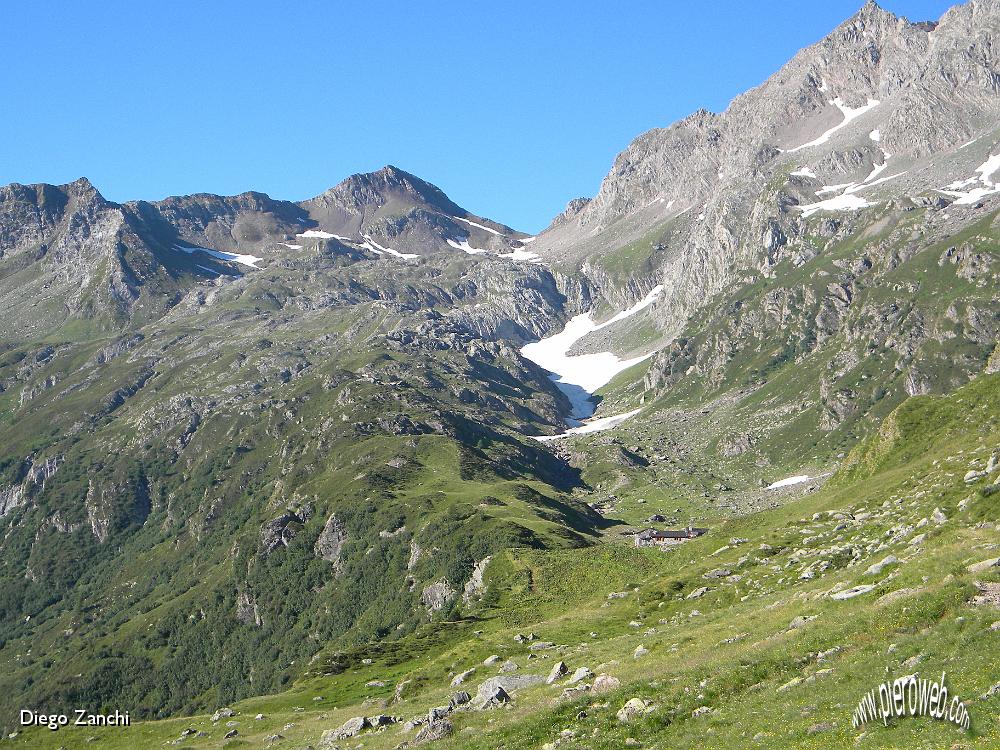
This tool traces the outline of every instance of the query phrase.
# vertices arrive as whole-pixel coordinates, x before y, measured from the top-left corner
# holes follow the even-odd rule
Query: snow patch
[[[363,245],[368,249],[380,254],[385,253],[403,259],[411,259],[419,257],[419,255],[410,253],[401,253],[391,248],[380,245],[368,235],[361,235],[365,241]]]
[[[850,183],[828,186],[824,186],[814,194],[818,197],[831,193],[840,193],[833,197],[822,200],[815,203],[797,206],[805,219],[820,211],[854,211],[870,207],[876,204],[856,194],[864,189],[878,185],[897,178],[906,173],[905,171],[885,177],[878,176],[888,168],[890,156],[883,148],[884,160],[882,164],[873,165],[873,169],[861,183]]]
[[[863,182],[868,183],[877,177],[883,171],[888,167],[888,159],[881,164],[873,166],[873,169],[869,175],[865,178]]]
[[[803,212],[803,217],[807,218],[820,211],[845,211],[860,210],[875,205],[860,196],[849,194],[845,194],[811,204],[803,205],[797,207]]]
[[[298,244],[286,243],[278,243],[285,247],[294,250],[299,250],[303,248],[303,246]]]
[[[842,184],[828,186],[824,186],[819,190],[814,193],[818,196],[823,195],[827,193],[834,192],[840,192],[852,186],[854,183],[846,183]]]
[[[341,240],[347,240],[347,238],[343,237],[320,230],[310,229],[305,232],[297,234],[296,236],[302,238],[336,239]]]
[[[818,179],[817,175],[808,167],[803,167],[796,171],[791,172],[790,175],[793,176],[804,177],[814,179]]]
[[[832,135],[845,127],[855,120],[873,109],[882,102],[869,98],[866,105],[858,108],[852,108],[844,104],[841,98],[838,97],[829,102],[830,104],[837,107],[844,115],[844,120],[837,125],[829,129],[816,139],[793,149],[789,149],[789,153],[794,153],[807,148],[825,143],[829,140]]]
[[[571,436],[595,433],[611,429],[640,413],[642,409],[637,409],[626,413],[592,420],[591,420],[578,427],[572,428],[563,433],[549,436],[536,436],[535,439],[541,442],[548,442]]]
[[[876,129],[871,132],[869,136],[872,141],[877,142],[881,142],[881,133],[879,129]]]
[[[799,475],[777,481],[765,488],[771,490],[803,483],[810,481],[811,477],[807,475]]]
[[[590,398],[595,391],[609,382],[619,373],[651,357],[655,352],[642,356],[625,360],[610,352],[571,356],[567,354],[575,343],[588,334],[602,329],[634,315],[653,304],[663,291],[663,285],[657,285],[645,298],[629,309],[621,312],[601,324],[594,323],[590,313],[579,314],[570,320],[560,333],[524,346],[521,350],[522,355],[550,372],[552,380],[568,397],[573,408],[571,416],[575,419],[585,419],[593,414],[594,406]]]
[[[506,236],[503,233],[491,228],[463,218],[457,217],[452,217],[457,220],[465,223],[472,226],[483,230],[498,236],[502,237]]]
[[[232,262],[247,266],[253,268],[257,268],[256,264],[264,259],[263,258],[250,255],[232,253],[223,251],[219,251],[196,246],[187,246],[175,245],[175,249],[190,254],[197,252],[202,252],[221,260]]]
[[[468,241],[468,237],[460,241],[456,241],[451,239],[446,239],[447,244],[452,247],[463,251],[471,255],[483,254],[489,251],[471,247]]]
[[[955,182],[937,192],[957,198],[952,205],[973,205],[986,196],[1000,193],[1000,183],[994,182],[993,177],[1000,169],[1000,153],[994,155],[990,155],[985,162],[974,170],[979,176]],[[976,187],[969,190],[962,189],[976,184],[978,182],[982,183],[982,187]]]
[[[499,257],[515,261],[524,261],[536,263],[540,263],[542,260],[541,256],[523,249],[519,248],[509,253],[504,254],[502,253],[497,255]]]

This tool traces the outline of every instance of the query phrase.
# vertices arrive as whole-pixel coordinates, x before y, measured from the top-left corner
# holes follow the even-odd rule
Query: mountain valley
[[[1000,630],[1000,493],[1000,1],[967,0],[936,21],[910,22],[871,3],[719,114],[704,111],[640,136],[618,157],[595,197],[576,199],[537,237],[464,210],[437,187],[390,164],[297,203],[254,192],[114,203],[84,178],[68,184],[0,187],[0,741],[0,747],[480,748],[995,747],[1000,741],[997,634]],[[923,719],[851,727],[856,702],[888,675],[945,672],[973,718],[970,732]],[[133,727],[18,727],[18,708],[129,710]],[[705,535],[663,549],[636,544],[638,530],[707,528]]]

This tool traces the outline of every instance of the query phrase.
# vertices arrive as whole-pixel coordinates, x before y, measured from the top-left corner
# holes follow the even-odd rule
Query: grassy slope
[[[981,469],[1000,440],[1000,376],[984,376],[951,396],[913,398],[895,411],[882,430],[852,452],[840,473],[819,492],[776,509],[724,522],[705,537],[667,554],[612,545],[553,553],[509,553],[490,568],[482,617],[423,629],[390,652],[372,651],[366,666],[359,651],[343,661],[340,675],[310,677],[282,695],[254,699],[235,706],[240,737],[225,746],[259,746],[265,737],[279,731],[283,747],[303,747],[351,716],[376,713],[400,680],[413,680],[389,711],[407,717],[447,701],[449,675],[479,664],[472,686],[493,671],[480,665],[493,652],[516,660],[524,671],[546,673],[556,658],[621,678],[623,687],[610,694],[559,702],[559,685],[520,690],[508,711],[453,713],[457,734],[436,748],[535,748],[556,740],[565,728],[582,738],[560,740],[566,747],[621,748],[628,737],[649,748],[940,748],[991,748],[1000,743],[999,698],[978,699],[997,679],[998,637],[990,628],[1000,611],[968,603],[976,588],[968,564],[997,556],[996,499],[962,482],[968,468]],[[949,688],[966,701],[974,722],[970,735],[929,719],[908,719],[858,732],[850,728],[851,712],[861,695],[887,677],[914,672],[929,676],[947,671]],[[84,735],[98,738],[87,747],[156,747],[190,725],[209,734],[184,746],[217,747],[226,728],[197,717],[138,725],[128,730],[30,731],[10,745],[40,748],[77,745]],[[615,711],[631,696],[648,699],[657,707],[647,717],[625,726],[614,718]],[[561,645],[532,662],[513,636],[528,631]],[[406,737],[397,727],[362,739],[364,748],[392,748]],[[874,591],[842,602],[827,595],[861,583],[874,584]],[[902,561],[877,575],[866,574],[867,567],[892,553]],[[705,579],[705,572],[726,567],[741,578]],[[917,525],[939,507],[949,520]],[[802,615],[816,618],[793,630],[788,625]],[[631,655],[640,643],[650,651],[640,660]],[[710,590],[692,601],[686,596],[703,585]],[[705,705],[713,711],[696,719],[692,712]],[[369,680],[385,681],[385,688],[365,688]],[[623,600],[606,598],[613,591],[629,592]],[[1000,582],[995,573],[977,577]]]

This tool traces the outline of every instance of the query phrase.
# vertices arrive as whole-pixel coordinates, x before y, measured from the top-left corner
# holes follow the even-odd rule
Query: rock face
[[[484,587],[483,575],[492,558],[487,557],[475,564],[472,574],[464,587],[462,598],[463,603],[470,604],[480,596]]]
[[[806,164],[829,185],[868,175],[872,163],[883,163],[881,148],[902,159],[915,160],[956,147],[979,134],[983,122],[994,122],[1000,109],[996,95],[997,60],[990,52],[1000,31],[1000,11],[992,0],[975,0],[951,9],[937,24],[910,23],[871,3],[820,42],[802,50],[763,85],[740,96],[721,114],[699,111],[672,126],[643,134],[619,155],[596,196],[584,206],[577,205],[532,244],[543,257],[586,257],[602,246],[620,247],[640,238],[651,228],[682,216],[684,221],[657,257],[669,289],[659,314],[674,321],[729,282],[731,269],[760,260],[743,253],[775,254],[800,232],[782,210],[781,197],[759,196],[768,176],[784,166],[793,172]],[[803,148],[846,119],[834,102],[858,109],[871,101],[879,102],[870,112],[815,146]],[[793,202],[811,195],[792,192],[787,197]],[[805,176],[798,181],[808,185],[818,183]],[[879,141],[868,137],[877,128]]]
[[[424,605],[429,613],[439,612],[451,601],[453,600],[457,593],[446,579],[442,579],[425,587],[421,594],[421,601]]]
[[[343,546],[347,539],[346,529],[341,521],[337,518],[336,514],[332,514],[327,520],[314,546],[315,554],[319,557],[333,564],[335,570],[339,573],[341,568],[341,554]]]

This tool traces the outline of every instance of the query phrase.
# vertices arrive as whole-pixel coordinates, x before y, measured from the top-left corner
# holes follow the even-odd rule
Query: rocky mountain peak
[[[393,165],[387,165],[378,171],[353,175],[311,201],[318,203],[334,203],[353,211],[359,211],[372,207],[379,207],[391,202],[427,206],[452,215],[464,216],[466,212],[449,199],[440,188]]]

